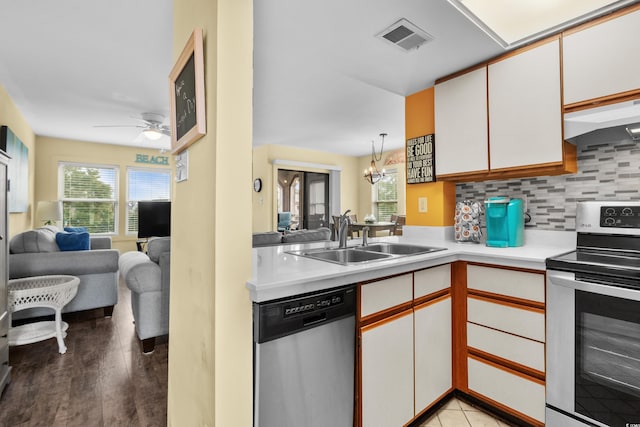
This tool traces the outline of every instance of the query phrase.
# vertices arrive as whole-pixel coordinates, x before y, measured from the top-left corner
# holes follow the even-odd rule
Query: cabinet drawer
[[[451,281],[451,269],[450,264],[440,266],[414,272],[414,298],[418,298],[450,287]]]
[[[361,318],[375,313],[404,303],[411,302],[413,298],[413,274],[407,274],[361,285]]]
[[[502,331],[541,342],[545,342],[545,316],[542,310],[519,308],[514,306],[486,300],[470,296],[467,301],[468,315],[468,321]]]
[[[472,323],[467,323],[467,342],[468,346],[536,370],[541,372],[545,372],[545,347],[542,343],[502,332]]]
[[[545,299],[545,277],[543,273],[534,273],[489,267],[471,265],[467,265],[467,283],[468,289],[473,289],[544,303]]]
[[[529,379],[514,372],[499,368],[472,358],[468,358],[468,384],[470,389],[527,416],[544,423],[545,401],[545,386],[533,379]]]

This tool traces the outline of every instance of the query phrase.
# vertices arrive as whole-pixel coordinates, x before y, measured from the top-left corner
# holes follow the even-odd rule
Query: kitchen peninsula
[[[288,252],[308,248],[337,247],[337,242],[323,242],[300,245],[276,246],[253,249],[253,276],[247,283],[247,287],[250,291],[252,301],[261,302],[379,278],[456,261],[470,261],[510,267],[545,270],[545,258],[575,249],[575,232],[539,231],[526,231],[524,246],[508,248],[490,248],[482,244],[460,243],[428,233],[424,236],[407,226],[405,236],[394,236],[369,239],[369,243],[380,242],[397,242],[446,248],[447,250],[432,253],[350,265],[346,266],[314,260],[288,254]],[[361,244],[360,239],[352,239],[347,246],[356,246]]]
[[[303,248],[337,247],[337,242],[258,248],[253,250],[254,276],[247,284],[253,302],[260,303],[353,285],[357,288],[356,332],[355,425],[405,425],[417,420],[455,392],[459,393],[516,422],[540,426],[544,424],[545,344],[545,258],[575,249],[575,233],[536,231],[526,233],[524,247],[491,248],[481,244],[461,244],[416,227],[406,227],[404,236],[370,239],[370,243],[387,242],[447,248],[441,251],[357,264],[343,265],[310,259],[288,253]],[[348,246],[360,245],[360,239],[353,239]]]

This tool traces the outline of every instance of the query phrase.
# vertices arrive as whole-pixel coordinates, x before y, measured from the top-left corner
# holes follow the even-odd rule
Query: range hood
[[[585,134],[602,129],[615,128],[619,128],[627,132],[627,136],[636,140],[640,140],[640,130],[634,135],[632,131],[635,128],[640,128],[640,99],[636,99],[574,112],[568,113],[564,115],[564,137],[566,141]]]

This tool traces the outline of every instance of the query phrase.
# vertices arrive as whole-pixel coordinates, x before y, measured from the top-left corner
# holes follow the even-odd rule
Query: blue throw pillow
[[[87,232],[89,231],[84,227],[64,227],[64,231],[72,233],[76,233]]]
[[[69,251],[90,250],[90,236],[88,232],[71,233],[65,232],[58,232],[56,235],[56,242],[58,246],[61,251]]]

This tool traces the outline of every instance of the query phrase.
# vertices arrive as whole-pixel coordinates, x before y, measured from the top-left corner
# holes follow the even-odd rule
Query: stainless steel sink
[[[369,245],[355,248],[360,251],[366,251],[390,254],[395,255],[415,255],[439,251],[446,250],[446,248],[416,245],[397,243],[376,243]]]
[[[288,251],[287,253],[294,255],[345,265],[361,263],[373,261],[378,261],[405,256],[416,255],[445,250],[444,248],[396,243],[375,243],[367,246],[363,246],[344,248],[329,248]]]
[[[391,258],[393,255],[377,252],[372,252],[356,250],[353,248],[342,249],[334,248],[332,249],[318,249],[312,250],[290,251],[288,253],[309,258],[336,263],[346,265],[356,263],[360,263],[375,260],[379,260]]]

